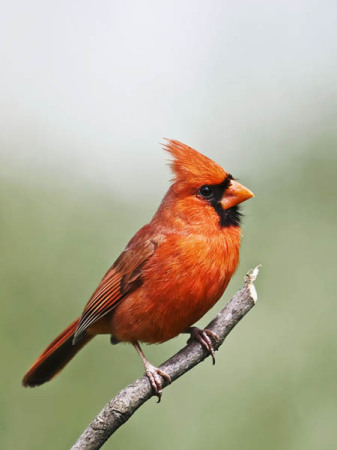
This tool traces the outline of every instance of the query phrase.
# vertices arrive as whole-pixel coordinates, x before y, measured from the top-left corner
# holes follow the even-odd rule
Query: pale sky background
[[[157,1],[28,1],[13,1],[2,4],[0,19],[0,127],[1,176],[20,178],[25,181],[55,185],[83,183],[89,188],[116,190],[134,201],[155,189],[160,198],[170,176],[164,161],[166,157],[158,145],[163,137],[176,138],[202,151],[239,177],[248,172],[253,163],[279,164],[289,150],[287,145],[296,134],[296,145],[290,148],[300,155],[312,137],[311,130],[325,132],[336,123],[337,29],[337,7],[335,1],[242,1]]]

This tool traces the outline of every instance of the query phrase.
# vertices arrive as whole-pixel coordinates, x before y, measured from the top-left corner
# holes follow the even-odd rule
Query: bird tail
[[[22,384],[27,387],[28,386],[32,387],[40,385],[52,379],[57,373],[61,371],[66,364],[76,355],[79,350],[91,340],[94,337],[85,333],[81,341],[74,345],[72,343],[75,332],[80,319],[78,318],[72,323],[55,339],[51,343],[44,351],[34,363],[23,379]]]

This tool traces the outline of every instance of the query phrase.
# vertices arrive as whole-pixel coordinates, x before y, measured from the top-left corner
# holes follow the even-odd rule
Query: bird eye
[[[199,190],[200,195],[205,198],[210,198],[213,194],[213,190],[211,186],[205,185],[204,184]]]

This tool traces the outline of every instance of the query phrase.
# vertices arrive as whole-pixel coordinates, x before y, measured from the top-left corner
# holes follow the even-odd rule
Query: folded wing
[[[87,328],[112,311],[129,294],[142,285],[143,281],[142,276],[142,268],[155,251],[157,244],[155,239],[137,239],[132,241],[116,261],[103,278],[87,304],[83,312],[74,335],[73,344],[75,344],[80,340]]]

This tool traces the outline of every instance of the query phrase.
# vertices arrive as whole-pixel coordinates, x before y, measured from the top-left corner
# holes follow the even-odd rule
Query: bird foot
[[[191,336],[187,342],[188,343],[195,339],[196,340],[209,352],[212,357],[213,366],[215,363],[215,352],[213,344],[211,338],[215,339],[214,340],[214,341],[219,342],[219,337],[212,331],[208,329],[207,328],[202,330],[197,327],[191,327],[187,330],[191,335]]]
[[[156,395],[158,398],[157,404],[161,401],[163,383],[161,377],[165,379],[170,383],[172,381],[169,375],[164,372],[158,368],[152,365],[151,363],[147,362],[145,365],[146,374]]]

